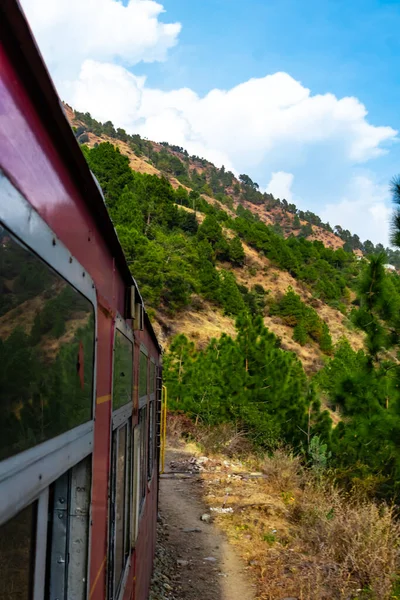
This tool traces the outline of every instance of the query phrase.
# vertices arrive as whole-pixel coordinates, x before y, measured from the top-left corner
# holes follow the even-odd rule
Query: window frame
[[[148,407],[149,405],[148,416],[148,422],[147,459],[147,476],[148,482],[151,482],[154,472],[154,465],[156,454],[157,421],[156,416],[156,378],[157,366],[154,357],[150,357],[149,366],[149,391],[150,389]],[[151,382],[153,378],[153,391],[151,391]]]
[[[94,318],[92,403],[91,408],[91,419],[85,423],[8,458],[0,462],[0,525],[4,524],[33,502],[38,501],[37,517],[36,550],[33,600],[43,599],[44,583],[43,563],[46,559],[47,506],[49,486],[66,472],[93,453],[94,439],[94,421],[96,404],[97,350],[96,336],[98,315],[97,308],[96,288],[91,276],[75,258],[42,218],[0,169],[0,222],[14,237],[90,302]],[[88,535],[88,569],[90,561],[91,530],[89,526]],[[89,577],[87,576],[87,594],[89,589]],[[92,495],[92,481],[90,487],[90,499]],[[89,513],[89,522],[91,518],[91,507]]]
[[[131,563],[131,552],[133,545],[132,535],[134,530],[133,523],[135,518],[134,511],[135,507],[133,502],[124,502],[124,519],[128,516],[128,525],[126,530],[124,522],[124,535],[128,533],[128,543],[129,553],[121,572],[119,580],[115,585],[116,537],[115,533],[116,519],[116,478],[117,474],[116,465],[119,431],[126,427],[127,434],[125,446],[125,476],[128,480],[128,488],[125,492],[129,498],[133,498],[134,492],[134,479],[133,465],[135,461],[134,435],[133,420],[135,377],[134,363],[135,347],[133,331],[122,317],[117,313],[114,324],[113,345],[111,407],[112,413],[111,424],[110,453],[109,500],[108,551],[108,565],[107,569],[108,579],[108,593],[111,600],[119,600],[123,595]],[[131,401],[113,411],[115,348],[117,331],[123,334],[132,343],[132,380]]]
[[[146,504],[147,494],[147,486],[148,480],[147,476],[148,470],[147,462],[148,458],[147,454],[148,450],[148,442],[147,438],[148,434],[148,404],[144,404],[139,410],[138,417],[139,443],[140,460],[139,477],[139,521],[143,513]],[[140,417],[140,412],[145,410],[145,419],[141,422],[145,425],[141,428]]]
[[[109,537],[108,583],[109,593],[109,598],[115,600],[121,598],[123,594],[131,564],[132,534],[132,523],[133,519],[132,508],[132,503],[127,501],[127,495],[129,499],[133,496],[132,463],[134,462],[133,449],[133,432],[131,419],[128,419],[117,426],[113,428],[112,449],[110,504]],[[116,464],[118,456],[119,433],[126,427],[124,476],[125,478],[124,499],[123,549],[126,542],[128,547],[128,555],[121,570],[118,582],[115,581],[115,569],[116,547],[117,538],[116,533],[116,518],[115,518],[117,507],[116,499],[117,493],[116,485],[117,479],[117,468]],[[127,532],[128,540],[124,539]],[[128,516],[128,523],[124,522]]]
[[[138,424],[133,427],[132,434],[132,511],[131,534],[131,548],[134,549],[136,545],[139,530],[140,514],[140,470],[141,464],[140,441],[140,430]]]
[[[145,345],[141,342],[139,353],[139,371],[138,390],[139,404],[138,408],[140,409],[147,405],[149,396],[149,353]],[[140,360],[142,352],[146,356],[147,360],[147,369],[146,374],[147,378],[146,389],[146,394],[140,396]]]
[[[113,416],[127,407],[130,407],[132,414],[132,408],[134,400],[134,389],[135,385],[134,380],[134,361],[135,347],[133,331],[126,323],[122,317],[118,314],[115,319],[113,342],[112,378],[112,386],[111,397],[112,403],[111,408]],[[113,402],[114,398],[114,379],[115,355],[117,332],[121,333],[131,343],[132,349],[132,377],[131,400],[114,410],[114,406]]]

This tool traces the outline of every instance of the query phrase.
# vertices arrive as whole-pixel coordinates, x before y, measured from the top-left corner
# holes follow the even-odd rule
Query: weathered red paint
[[[55,140],[50,124],[45,122],[39,115],[27,92],[27,86],[21,78],[12,56],[7,53],[0,41],[0,167],[69,250],[90,274],[95,283],[98,301],[97,320],[97,342],[95,430],[91,509],[92,520],[90,552],[90,600],[105,600],[107,596],[108,507],[108,489],[110,477],[110,451],[112,372],[112,355],[115,315],[123,315],[126,290],[126,278],[116,266],[115,258],[108,242],[100,230],[85,198],[85,193],[75,182],[74,174],[59,152],[59,140]],[[131,567],[124,594],[124,599],[145,600],[147,597],[154,553],[157,506],[157,472],[154,464],[153,477],[149,485],[135,552],[132,556]],[[160,351],[150,331],[146,329],[142,332],[135,332],[133,424],[137,424],[139,355],[140,342],[145,344],[151,357],[159,364]]]

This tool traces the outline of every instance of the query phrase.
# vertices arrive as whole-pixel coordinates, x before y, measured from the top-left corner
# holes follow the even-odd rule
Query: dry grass
[[[234,324],[234,319],[225,315],[213,305],[197,297],[193,299],[192,306],[175,316],[165,315],[161,311],[157,311],[155,321],[153,324],[155,331],[160,341],[164,347],[168,347],[168,343],[172,337],[178,334],[184,334],[200,348],[204,348],[212,338],[219,338],[224,332],[232,337],[236,337],[236,330]]]
[[[400,568],[400,525],[392,508],[363,500],[356,494],[345,494],[330,484],[315,480],[302,465],[300,459],[285,449],[278,450],[271,456],[260,456],[252,452],[242,433],[230,424],[213,430],[203,428],[191,429],[190,438],[197,440],[197,448],[192,442],[189,447],[191,453],[205,454],[211,457],[202,476],[205,502],[211,507],[232,507],[233,513],[213,514],[216,524],[223,529],[258,580],[258,600],[279,600],[290,597],[300,600],[394,600],[398,598],[394,591]],[[247,478],[245,473],[256,471],[265,477]],[[180,435],[179,417],[175,417],[174,434]]]
[[[282,271],[272,265],[269,260],[258,253],[247,244],[243,244],[246,257],[246,264],[244,268],[236,268],[232,269],[238,282],[250,288],[257,284],[262,286],[269,294],[268,298],[272,300],[283,296],[290,285],[306,304],[311,304],[319,315],[328,325],[332,338],[333,343],[337,343],[341,337],[346,336],[352,346],[356,351],[364,347],[364,334],[360,331],[348,329],[346,318],[337,310],[314,298],[306,286],[294,278],[286,271]],[[324,361],[324,356],[315,342],[311,342],[302,347],[292,340],[293,328],[285,325],[279,317],[271,317],[267,314],[264,318],[265,325],[282,340],[282,348],[289,351],[295,352],[308,373],[313,373],[322,368]],[[231,268],[229,265],[223,265],[227,268]]]
[[[227,423],[212,427],[198,428],[195,434],[195,438],[202,451],[214,455],[222,454],[229,457],[248,455],[251,451],[252,447],[244,432],[231,423]]]
[[[310,481],[304,491],[294,504],[290,512],[290,518],[296,526],[298,537],[310,554],[314,554],[329,567],[329,579],[339,592],[338,598],[353,597],[357,590],[363,590],[363,597],[384,600],[391,598],[394,583],[400,567],[400,526],[393,509],[385,505],[378,505],[370,501],[361,501],[352,495],[347,495],[332,486],[321,487]]]

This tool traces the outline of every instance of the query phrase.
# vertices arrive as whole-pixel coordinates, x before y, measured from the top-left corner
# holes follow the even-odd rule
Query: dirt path
[[[201,521],[200,517],[206,513],[206,507],[202,501],[202,483],[199,477],[189,477],[184,473],[190,471],[189,455],[181,449],[169,448],[166,458],[166,474],[160,483],[160,512],[163,525],[163,544],[169,556],[169,564],[176,573],[169,573],[170,580],[173,584],[174,597],[184,600],[255,600],[255,587],[243,564],[217,527],[211,523]],[[177,474],[170,475],[172,465]]]

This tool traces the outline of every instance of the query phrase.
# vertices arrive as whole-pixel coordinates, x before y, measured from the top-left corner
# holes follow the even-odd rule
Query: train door
[[[89,550],[91,479],[94,423],[96,299],[94,285],[90,277],[8,179],[0,171],[0,521],[0,598],[11,600],[86,599],[88,595],[88,554]]]

